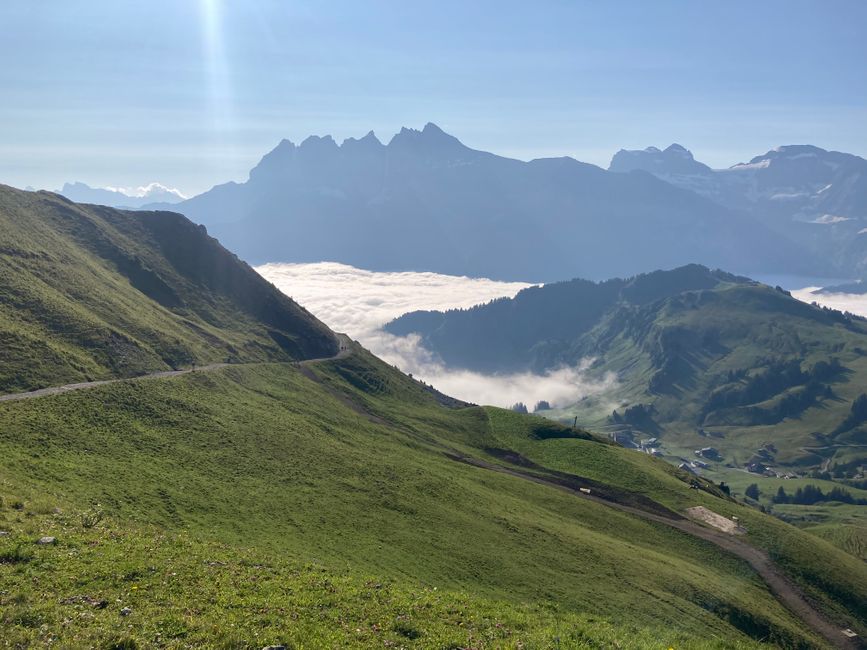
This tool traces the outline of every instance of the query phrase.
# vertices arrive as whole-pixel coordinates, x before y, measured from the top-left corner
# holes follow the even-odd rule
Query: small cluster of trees
[[[861,393],[853,402],[849,413],[847,417],[834,431],[832,435],[836,435],[840,433],[848,431],[867,421],[867,394]]]
[[[800,359],[780,360],[769,360],[767,370],[750,376],[744,371],[730,371],[728,377],[731,383],[717,389],[710,395],[702,410],[705,415],[718,409],[744,406],[764,401],[791,387],[803,385],[806,389],[801,396],[801,401],[809,401],[819,396],[830,396],[830,388],[821,383],[831,380],[845,369],[837,358],[831,358],[827,361],[819,361],[807,370],[802,370]],[[796,398],[781,408],[787,413],[803,406]]]
[[[856,499],[849,491],[839,487],[834,487],[828,493],[824,493],[820,487],[812,485],[807,485],[803,487],[798,487],[794,494],[788,495],[782,485],[780,486],[776,494],[772,499],[773,503],[782,504],[810,505],[821,502],[829,501],[833,501],[857,505],[867,505],[867,499],[861,498]]]
[[[536,403],[533,413],[547,410],[551,410],[551,406],[549,402],[545,400],[541,400]],[[528,407],[522,402],[517,402],[510,407],[512,411],[520,413],[528,413],[529,411]]]

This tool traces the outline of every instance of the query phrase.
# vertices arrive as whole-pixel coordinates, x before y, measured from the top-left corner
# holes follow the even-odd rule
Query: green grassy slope
[[[821,524],[823,525],[812,526],[806,529],[811,533],[829,541],[845,551],[867,562],[867,526],[846,524]]]
[[[614,445],[600,445],[586,440],[565,438],[536,439],[526,434],[526,421],[513,413],[496,408],[491,415],[512,424],[498,427],[497,445],[513,449],[532,461],[549,468],[578,475],[645,494],[676,511],[695,505],[703,505],[720,514],[738,517],[748,530],[747,538],[756,546],[764,549],[815,599],[836,610],[841,602],[849,603],[843,610],[837,610],[844,619],[864,620],[867,615],[867,588],[863,583],[866,567],[862,562],[810,534],[724,496],[713,483],[705,482],[703,490],[685,490],[684,486],[693,480],[693,476],[664,461]]]
[[[857,409],[856,400],[867,387],[867,323],[864,319],[802,303],[783,291],[695,264],[670,271],[659,271],[628,279],[594,283],[577,280],[523,290],[513,299],[502,299],[472,309],[408,314],[386,326],[393,334],[420,333],[425,346],[451,366],[494,372],[534,369],[540,371],[594,359],[592,374],[618,377],[615,388],[545,414],[556,419],[578,418],[587,427],[639,439],[661,437],[670,459],[690,458],[697,447],[712,446],[721,451],[722,463],[741,468],[752,461],[796,474],[828,469],[838,478],[856,475],[864,463],[867,440],[867,397]]]
[[[0,558],[6,558],[2,572],[5,590],[0,596],[0,627],[6,647],[52,646],[121,648],[162,647],[260,648],[270,643],[294,648],[357,647],[482,648],[544,648],[556,645],[572,648],[616,647],[626,650],[673,647],[706,650],[743,650],[762,647],[758,642],[731,638],[701,639],[692,634],[658,625],[643,627],[623,622],[621,616],[607,617],[564,611],[549,605],[524,605],[421,584],[330,569],[320,564],[304,563],[278,555],[198,539],[186,533],[106,521],[94,528],[81,527],[81,512],[41,513],[28,504],[21,510],[0,507],[0,526],[13,534],[0,542]],[[50,533],[62,541],[49,547],[33,547],[33,540]],[[119,613],[129,607],[128,616]]]
[[[750,535],[837,625],[858,628],[867,616],[867,568],[829,543],[724,498],[706,482],[699,491],[668,465],[546,420],[478,407],[446,408],[441,397],[362,350],[309,364],[286,363],[290,358],[331,356],[337,344],[329,331],[176,214],[133,214],[71,204],[52,195],[3,191],[2,293],[3,371],[24,387],[90,377],[108,377],[225,358],[240,362],[167,378],[146,377],[31,399],[0,402],[0,532],[0,613],[0,640],[14,647],[259,647],[273,642],[302,647],[342,646],[457,647],[752,647],[758,640],[798,648],[822,647],[823,642],[779,601],[747,563],[690,533],[503,470],[521,453],[541,467],[586,476],[598,493],[653,513],[700,504],[748,522]],[[56,544],[35,544],[42,534],[56,537]]]
[[[781,484],[779,479],[744,472],[748,464],[778,475],[836,478],[835,484],[813,478],[784,484],[788,493],[808,483],[821,486],[827,493],[837,484],[858,499],[865,495],[840,479],[863,476],[867,455],[867,430],[862,420],[846,427],[855,403],[867,385],[867,337],[864,321],[795,301],[785,293],[760,285],[731,284],[709,291],[686,293],[649,308],[621,312],[592,332],[593,344],[584,349],[599,352],[596,372],[618,372],[621,379],[614,391],[549,414],[557,419],[577,416],[584,424],[609,433],[624,432],[636,441],[657,436],[667,459],[674,464],[695,458],[694,451],[709,445],[719,451],[719,459],[701,459],[711,465],[705,474],[717,481],[727,481],[742,492],[749,483],[757,483],[767,498],[761,502],[779,516],[799,525],[843,523],[867,530],[863,508],[831,503],[809,506],[776,506],[768,500]],[[641,404],[651,417],[630,418],[628,409]]]
[[[185,218],[177,214],[125,212],[97,206],[78,205],[50,192],[23,192],[0,185],[0,394],[53,385],[136,374],[210,362],[284,360],[332,355],[337,347],[329,330]]]
[[[30,494],[75,512],[98,500],[117,522],[135,521],[185,533],[194,540],[213,541],[299,562],[323,564],[332,573],[392,580],[411,591],[414,585],[472,594],[480,604],[503,603],[504,616],[527,603],[566,613],[620,620],[643,629],[668,629],[673,636],[745,640],[751,636],[810,646],[819,642],[773,598],[747,565],[692,537],[541,485],[454,462],[443,451],[450,450],[482,456],[493,441],[517,447],[522,436],[508,413],[475,408],[452,410],[441,407],[422,387],[365,354],[306,368],[266,364],[112,385],[81,392],[0,405],[0,468],[6,493]],[[834,593],[818,583],[814,591],[847,620],[863,593],[867,572],[846,565],[842,554],[823,557],[823,566],[835,576]],[[667,480],[668,505],[694,504],[697,492],[668,474],[663,464],[636,455],[633,465],[619,468],[617,480],[628,489],[655,484],[657,473]],[[28,581],[41,570],[29,564],[0,566],[6,578],[25,572],[15,583],[28,599],[33,593]],[[756,516],[767,536],[805,535],[767,517]],[[572,440],[599,453],[626,453],[597,440]],[[712,495],[701,496],[718,511],[739,508]],[[795,558],[795,567],[814,580],[808,558]],[[63,583],[51,587],[52,602],[73,586]],[[568,633],[580,633],[580,617],[564,627]],[[591,465],[571,468],[590,473]],[[277,595],[268,607],[279,607]]]

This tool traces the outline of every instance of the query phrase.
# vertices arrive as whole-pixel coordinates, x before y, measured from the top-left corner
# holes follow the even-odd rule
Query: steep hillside
[[[56,349],[87,360],[93,346],[79,323],[98,316],[122,332],[136,331],[140,348],[148,350],[195,318],[213,328],[212,347],[231,344],[250,355],[169,377],[148,376],[38,396],[18,395],[0,402],[0,636],[11,646],[182,647],[344,646],[467,647],[593,646],[727,648],[772,643],[786,648],[856,647],[839,633],[844,626],[866,633],[867,567],[841,549],[728,499],[718,486],[585,432],[539,418],[451,402],[353,345],[337,344],[328,331],[288,300],[263,301],[274,289],[252,277],[249,270],[177,215],[125,213],[70,204],[52,195],[7,194],[10,222],[6,286],[31,288],[31,299],[6,302],[3,317],[35,337],[40,328],[47,345],[5,349],[9,365],[19,368],[54,363]],[[745,526],[736,537],[701,524],[686,509],[701,505],[728,521],[736,515]],[[290,353],[272,342],[275,314],[298,317],[282,322],[281,335],[300,342]],[[81,265],[51,284],[46,273],[63,262]],[[259,363],[256,358],[297,359],[296,350],[329,358]],[[172,294],[181,303],[164,306]]]
[[[645,174],[615,174],[570,158],[542,159],[524,162],[473,150],[430,123],[422,131],[403,129],[386,146],[372,134],[338,144],[329,136],[308,138],[298,146],[285,140],[261,160],[244,183],[226,183],[178,205],[176,209],[207,228],[244,258],[256,263],[272,261],[315,262],[333,260],[372,270],[421,270],[522,281],[546,281],[575,276],[599,278],[651,268],[669,267],[695,260],[744,272],[779,272],[815,274],[828,265],[750,218]]]
[[[338,346],[328,328],[277,290],[205,232],[180,215],[166,212],[125,212],[102,207],[75,204],[62,197],[44,192],[23,192],[0,185],[0,394],[51,385],[124,376],[223,361],[284,360],[331,356]]]
[[[749,543],[771,556],[838,626],[857,625],[866,601],[867,568],[832,546],[728,500],[711,483],[691,490],[689,479],[652,458],[636,455],[586,434],[496,409],[446,409],[418,384],[358,350],[347,358],[299,367],[288,364],[249,365],[118,384],[51,397],[0,404],[0,438],[5,524],[13,536],[0,541],[0,573],[12,610],[2,620],[11,639],[40,639],[39,625],[61,640],[122,633],[142,641],[183,631],[172,644],[211,638],[220,608],[257,612],[236,634],[247,641],[292,640],[350,634],[369,644],[388,637],[432,648],[441,636],[461,645],[552,641],[554,635],[574,643],[609,642],[625,624],[648,644],[680,642],[683,647],[712,647],[705,639],[722,638],[726,647],[755,638],[804,649],[821,645],[820,638],[780,603],[743,559],[681,529],[684,507],[700,505],[747,522]],[[111,603],[96,615],[101,627],[59,624],[80,606],[106,599]],[[460,606],[442,621],[431,589]],[[95,504],[110,515],[110,522],[91,527]],[[612,627],[608,637],[587,624],[590,615]],[[116,625],[120,608],[130,606],[129,627]],[[58,538],[55,545],[32,545],[43,534]],[[181,547],[198,558],[193,564],[179,555]],[[591,487],[591,498],[567,484]],[[520,611],[527,627],[514,625]],[[198,593],[195,584],[215,584]],[[154,524],[162,533],[140,528]]]
[[[594,358],[591,374],[615,373],[619,381],[611,391],[549,413],[554,417],[579,417],[587,426],[602,427],[628,442],[654,437],[662,439],[674,461],[700,447],[713,446],[720,454],[707,462],[744,468],[752,463],[800,472],[837,468],[839,477],[856,475],[864,461],[865,421],[858,400],[867,382],[867,326],[862,319],[802,303],[783,291],[703,267],[694,266],[597,284],[578,280],[525,290],[513,298],[459,312],[408,314],[385,328],[395,334],[419,333],[426,348],[439,355],[447,365],[494,372],[530,369],[541,371]]]

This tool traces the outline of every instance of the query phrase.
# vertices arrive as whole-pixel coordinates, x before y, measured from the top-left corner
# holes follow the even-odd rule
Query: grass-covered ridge
[[[444,450],[484,458],[486,448],[528,445],[573,444],[617,454],[618,448],[593,439],[553,437],[546,421],[477,408],[445,409],[421,386],[361,352],[348,358],[301,368],[280,364],[228,368],[173,378],[121,383],[63,395],[0,405],[0,470],[6,491],[34,495],[67,511],[85,510],[98,501],[118,527],[133,521],[188,535],[197,542],[213,542],[302,564],[315,563],[334,575],[377,576],[411,592],[418,587],[470,594],[480,608],[555,608],[580,630],[580,621],[591,616],[693,640],[680,647],[701,647],[699,640],[765,638],[809,648],[820,642],[773,597],[748,566],[707,543],[546,486],[453,461]],[[815,588],[838,615],[849,616],[863,571],[856,568],[834,596]],[[656,481],[657,465],[650,458],[620,468],[617,479],[627,489]],[[665,489],[692,506],[695,491],[673,477]],[[218,600],[191,618],[194,628],[225,603]],[[527,636],[551,634],[549,618],[533,622]],[[739,507],[707,494],[706,503],[725,512]],[[14,563],[0,567],[7,576],[26,569]],[[757,527],[777,536],[768,517]],[[823,557],[825,566],[838,567],[839,556]],[[18,583],[25,599],[32,597],[25,582]],[[51,600],[66,598],[55,586]],[[526,436],[514,427],[529,426]]]
[[[579,280],[526,289],[511,299],[501,299],[471,309],[407,314],[386,326],[394,334],[420,333],[425,346],[451,366],[490,372],[549,369],[593,359],[591,375],[617,378],[615,388],[545,413],[549,416],[571,421],[576,415],[584,426],[636,443],[654,436],[662,441],[663,452],[677,465],[681,456],[692,459],[694,450],[711,445],[721,454],[716,462],[743,469],[749,464],[800,474],[827,469],[836,478],[854,477],[863,470],[867,429],[867,333],[867,323],[862,318],[803,303],[783,290],[696,265],[597,283]]]
[[[24,192],[0,185],[0,394],[67,383],[133,375],[211,362],[281,360],[328,356],[336,351],[335,339],[327,328],[181,215],[165,212],[126,212],[98,206],[79,205],[48,192]]]
[[[864,631],[867,577],[863,563],[834,546],[729,500],[707,481],[691,487],[689,477],[650,457],[632,454],[596,436],[545,420],[451,401],[354,346],[338,354],[334,335],[178,215],[127,213],[71,204],[53,195],[3,191],[3,215],[19,215],[4,232],[1,329],[14,344],[3,348],[5,372],[24,386],[136,374],[183,364],[163,346],[174,341],[200,369],[170,377],[148,376],[0,401],[0,549],[0,640],[22,647],[260,647],[275,642],[293,646],[500,647],[751,647],[760,641],[793,648],[818,648],[843,625]],[[698,504],[748,523],[748,555],[684,520],[683,508]],[[754,555],[766,553],[814,603],[803,621]],[[200,366],[230,353],[230,364]],[[592,496],[571,487],[591,486]]]

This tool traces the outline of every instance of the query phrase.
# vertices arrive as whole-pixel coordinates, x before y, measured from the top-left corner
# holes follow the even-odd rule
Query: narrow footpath
[[[98,387],[123,382],[176,377],[195,372],[208,372],[232,366],[255,365],[255,363],[245,364],[216,363],[187,369],[155,372],[133,377],[74,383],[70,384],[40,389],[27,392],[0,395],[0,402],[7,402],[38,398]],[[335,334],[338,345],[338,351],[334,356],[290,362],[288,362],[297,367],[303,367],[319,363],[347,357],[353,352],[353,341],[346,334]]]

